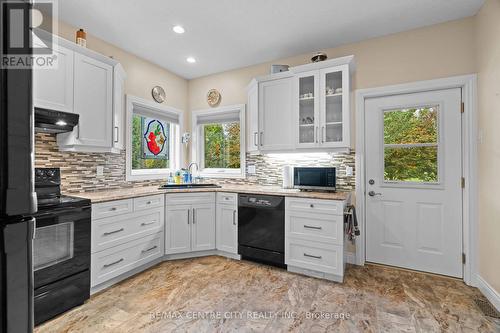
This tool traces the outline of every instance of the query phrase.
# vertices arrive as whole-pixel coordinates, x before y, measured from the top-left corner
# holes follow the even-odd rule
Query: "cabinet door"
[[[113,98],[112,94],[113,82],[113,68],[109,65],[83,55],[75,53],[75,87],[74,106],[75,112],[80,115],[79,122],[76,131],[76,138],[83,146],[106,147],[111,148],[112,144],[112,106]]]
[[[297,75],[295,79],[295,89],[294,89],[296,105],[296,120],[295,125],[297,146],[302,148],[315,147],[319,144],[319,127],[320,122],[318,118],[319,114],[319,71],[312,71]]]
[[[57,56],[57,67],[50,69],[37,69],[33,71],[33,98],[35,107],[73,113],[73,74],[74,52],[61,46],[59,46],[54,52]]]
[[[350,143],[349,95],[350,87],[348,64],[332,68],[320,70],[320,94],[321,98],[320,107],[320,120],[321,124],[320,141],[322,147],[349,147]]]
[[[165,245],[165,254],[185,253],[191,251],[191,222],[192,214],[191,205],[177,205],[175,206],[168,206],[166,210]]]
[[[192,251],[212,250],[216,248],[215,239],[215,204],[197,204],[192,206],[192,232],[191,237]]]
[[[117,64],[114,68],[113,89],[113,148],[120,150],[124,150],[125,132],[125,100],[124,87],[125,73],[121,65]]]
[[[235,254],[237,254],[237,226],[238,222],[237,209],[230,205],[218,205],[217,207],[216,220],[216,227],[217,235],[216,237],[217,249],[223,251]]]
[[[259,145],[262,150],[270,151],[289,150],[294,148],[294,126],[295,122],[293,118],[293,109],[292,104],[293,98],[292,94],[293,78],[285,78],[276,80],[263,82],[259,84],[259,126],[260,130],[259,139]]]
[[[259,139],[258,116],[258,84],[256,83],[249,88],[248,94],[247,117],[247,131],[246,135],[247,141],[247,152],[254,152],[258,151],[259,147]]]

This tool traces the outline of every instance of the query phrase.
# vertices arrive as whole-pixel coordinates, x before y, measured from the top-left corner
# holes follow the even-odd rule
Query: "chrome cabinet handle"
[[[322,143],[325,143],[326,141],[326,137],[325,126],[323,126],[322,129],[322,136],[321,134],[322,139]]]
[[[119,130],[118,126],[115,126],[114,128],[115,132],[114,130],[114,134],[115,138],[114,141],[116,144],[119,140],[118,135],[119,137]]]
[[[155,221],[151,221],[153,222],[145,223],[146,222],[141,223],[141,226],[145,226],[155,224]]]
[[[322,256],[316,256],[305,253],[303,255],[306,257],[318,259],[322,259]]]
[[[235,210],[233,210],[233,225],[237,226],[235,225],[237,225],[236,222],[236,215],[237,211]]]
[[[190,222],[190,214],[191,210],[189,208],[187,211],[187,223],[189,226]]]
[[[382,195],[382,193],[377,193],[374,191],[369,191],[369,196],[373,197],[378,195]]]
[[[110,211],[115,211],[118,209],[116,207],[112,207],[111,206]]]
[[[141,253],[146,253],[153,250],[157,248],[157,246],[154,246],[145,250],[142,250]]]
[[[103,267],[106,268],[107,268],[122,262],[123,261],[125,260],[122,258],[118,260],[109,264],[104,264]]]
[[[309,229],[322,230],[322,227],[312,226],[308,225],[304,225],[304,229],[305,228]]]
[[[124,231],[124,228],[120,228],[120,229],[114,231],[108,232],[104,232],[103,235],[106,236],[118,233]]]
[[[310,204],[310,208],[314,208],[314,204]]]
[[[316,143],[319,143],[318,135],[319,131],[319,126],[316,127],[316,132],[315,136],[316,140]]]
[[[254,132],[254,139],[253,137],[254,142],[254,146],[258,146],[258,132]]]
[[[77,139],[80,139],[80,124],[78,124],[77,127]]]
[[[196,211],[194,207],[193,209],[192,218],[192,223],[195,224],[195,215]]]
[[[263,130],[261,133],[260,131],[260,138],[259,142],[260,146],[263,146],[263,132],[264,134]]]

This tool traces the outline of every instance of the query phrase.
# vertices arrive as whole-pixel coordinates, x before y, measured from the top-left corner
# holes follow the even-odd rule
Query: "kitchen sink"
[[[202,183],[204,184],[165,184],[160,186],[159,189],[184,189],[203,188],[221,188],[221,186],[214,184]]]

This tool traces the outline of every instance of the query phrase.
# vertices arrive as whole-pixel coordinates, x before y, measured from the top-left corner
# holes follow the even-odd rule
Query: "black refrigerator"
[[[32,100],[32,69],[9,69],[1,68],[0,81],[1,96],[0,101],[0,271],[0,332],[33,332],[33,286],[32,245],[35,227],[35,221],[33,215],[37,209],[37,204],[33,181],[34,173],[33,165],[34,151],[33,109]],[[9,18],[6,11],[2,10],[1,21],[1,36],[2,60],[8,42],[9,34]],[[6,1],[0,0],[0,5],[4,8]]]

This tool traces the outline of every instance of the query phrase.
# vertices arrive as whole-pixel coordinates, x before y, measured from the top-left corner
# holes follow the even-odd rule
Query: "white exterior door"
[[[197,251],[212,250],[216,248],[215,237],[215,208],[213,204],[201,204],[197,205],[193,205],[192,212],[192,251]]]
[[[238,219],[237,214],[237,209],[229,205],[218,205],[217,208],[217,227],[216,225],[217,235],[216,239],[217,243],[217,249],[223,251],[235,254],[237,254],[237,223]]]
[[[462,250],[462,196],[461,179],[462,175],[461,158],[461,88],[436,91],[397,95],[367,99],[365,104],[366,192],[366,257],[367,261],[457,277],[463,277]]]
[[[191,205],[176,205],[171,207],[167,207],[166,212],[165,242],[165,250],[166,254],[185,253],[191,251]]]

